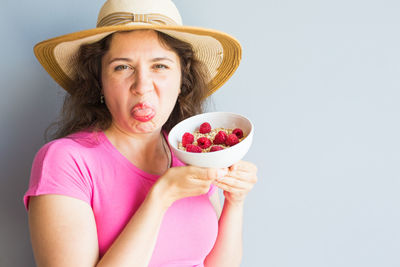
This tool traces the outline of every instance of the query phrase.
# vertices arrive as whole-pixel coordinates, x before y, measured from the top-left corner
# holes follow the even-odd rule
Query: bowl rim
[[[182,150],[179,149],[176,144],[174,145],[171,139],[172,139],[172,135],[169,134],[174,131],[178,125],[179,125],[190,120],[196,119],[203,116],[211,115],[224,114],[232,116],[236,116],[241,118],[248,122],[250,126],[250,130],[245,139],[242,140],[239,144],[243,142],[245,143],[252,138],[247,138],[253,135],[254,131],[254,126],[251,120],[247,117],[238,113],[221,111],[215,111],[213,112],[207,112],[195,115],[185,119],[176,124],[170,131],[168,135],[168,141],[173,149],[179,152],[179,153],[188,154],[192,156],[195,156],[204,157],[210,154],[211,153],[214,155],[217,153],[223,153],[221,152],[227,153],[232,151],[232,149],[238,148],[238,150],[240,146],[232,146],[222,150],[211,152],[205,153],[197,153],[189,152]]]

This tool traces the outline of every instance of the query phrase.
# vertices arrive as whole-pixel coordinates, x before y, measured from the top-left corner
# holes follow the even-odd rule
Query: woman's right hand
[[[226,176],[228,172],[228,168],[219,169],[195,167],[196,166],[183,166],[181,167],[175,167],[171,168],[157,181],[152,190],[161,196],[164,201],[164,203],[168,208],[175,201],[186,197],[197,196],[202,194],[206,194],[209,190],[212,182],[217,179]]]

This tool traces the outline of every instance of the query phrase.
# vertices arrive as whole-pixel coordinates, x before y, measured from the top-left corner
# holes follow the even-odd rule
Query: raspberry
[[[210,150],[210,152],[214,152],[217,151],[225,149],[224,148],[220,146],[212,146]]]
[[[225,143],[227,136],[226,132],[222,131],[219,131],[215,136],[213,143],[216,144],[225,144]]]
[[[207,122],[205,122],[201,124],[199,130],[200,133],[203,134],[209,133],[211,130],[211,125]]]
[[[225,144],[228,146],[233,146],[237,144],[238,142],[239,144],[239,141],[238,137],[234,134],[229,134],[226,140]]]
[[[201,138],[197,139],[197,143],[200,148],[205,149],[206,149],[211,146],[211,141],[206,137],[199,137]]]
[[[185,147],[188,145],[186,144],[192,144],[194,140],[194,136],[190,133],[187,132],[183,135],[182,140],[182,146]]]
[[[200,153],[202,152],[202,149],[198,146],[191,144],[187,144],[186,149],[187,152]]]
[[[232,133],[236,135],[239,139],[243,137],[243,131],[239,128],[235,128],[237,129],[234,129]]]

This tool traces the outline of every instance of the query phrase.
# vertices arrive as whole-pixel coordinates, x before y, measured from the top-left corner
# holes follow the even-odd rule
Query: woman
[[[242,246],[241,235],[244,198],[256,181],[256,168],[253,164],[242,161],[226,169],[210,169],[186,166],[175,157],[169,147],[166,136],[171,127],[183,119],[201,112],[204,99],[222,85],[237,68],[240,46],[232,37],[215,31],[182,26],[178,12],[172,2],[165,0],[149,1],[108,0],[100,10],[97,28],[44,41],[34,48],[40,62],[55,80],[69,92],[64,104],[63,115],[55,139],[41,148],[34,160],[29,188],[24,197],[25,205],[28,210],[32,244],[36,262],[40,266],[240,266]],[[221,211],[216,187],[224,190],[225,201]]]

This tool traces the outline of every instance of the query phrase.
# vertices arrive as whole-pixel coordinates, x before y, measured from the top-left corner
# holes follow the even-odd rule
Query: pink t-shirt
[[[29,196],[34,196],[46,194],[57,194],[73,197],[84,201],[90,205],[93,211],[97,228],[100,256],[104,254],[142,203],[148,192],[159,176],[149,174],[137,168],[112,145],[103,132],[87,132],[83,131],[64,138],[52,141],[42,147],[37,153],[33,163],[29,187],[24,196],[24,204],[28,210]],[[208,193],[200,196],[184,198],[175,202],[166,212],[162,222],[157,241],[149,266],[184,267],[203,266],[203,262],[215,243],[218,231],[218,221],[216,213],[208,197],[217,189],[212,185]],[[172,154],[172,166],[182,166],[185,165]]]

